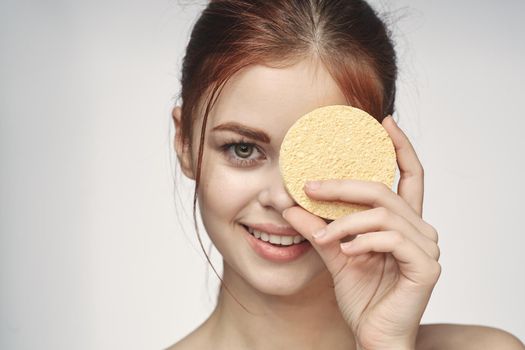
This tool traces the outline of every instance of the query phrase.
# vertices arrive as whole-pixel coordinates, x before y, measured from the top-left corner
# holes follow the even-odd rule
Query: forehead
[[[326,69],[319,61],[309,60],[304,60],[285,68],[274,68],[262,65],[252,65],[240,71],[228,81],[210,114],[208,124],[212,127],[226,122],[233,121],[254,127],[264,129],[276,137],[283,136],[292,124],[301,116],[318,107],[336,104],[347,104],[346,98]]]

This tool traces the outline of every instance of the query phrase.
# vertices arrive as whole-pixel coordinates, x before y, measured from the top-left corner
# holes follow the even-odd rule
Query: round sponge
[[[325,219],[333,220],[357,211],[369,209],[369,206],[338,201],[322,201],[314,200],[306,195],[303,188],[307,180],[346,179],[352,179],[381,182],[392,188],[397,167],[395,148],[392,141],[387,132],[377,120],[366,112],[357,108],[345,105],[332,105],[315,109],[298,119],[287,132],[281,145],[279,157],[279,167],[286,189],[295,201],[306,210]]]

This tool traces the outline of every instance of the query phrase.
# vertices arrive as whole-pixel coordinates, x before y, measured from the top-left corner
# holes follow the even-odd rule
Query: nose
[[[278,166],[272,166],[272,169],[269,171],[265,186],[264,185],[262,189],[259,194],[258,199],[262,206],[268,208],[272,208],[280,213],[286,209],[296,204],[294,200],[289,194],[286,189]]]

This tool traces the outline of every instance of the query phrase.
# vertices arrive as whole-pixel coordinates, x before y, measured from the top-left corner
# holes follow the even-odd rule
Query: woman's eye
[[[246,158],[250,156],[253,152],[254,147],[248,144],[237,144],[235,145],[234,146],[234,153],[238,156],[242,158]]]
[[[258,157],[264,159],[264,157],[258,148],[256,144],[244,142],[232,142],[225,144],[221,147],[225,153],[228,160],[232,162],[237,165],[244,167],[252,165],[256,163],[260,160],[256,157],[249,157],[255,154],[259,153],[261,155]]]

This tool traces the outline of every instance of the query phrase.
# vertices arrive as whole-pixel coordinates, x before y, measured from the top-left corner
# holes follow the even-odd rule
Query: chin
[[[247,240],[249,234],[242,226],[238,225],[238,235],[232,235],[230,242],[216,241],[223,246],[216,246],[223,256],[225,283],[239,284],[239,288],[246,291],[242,284],[254,293],[259,293],[271,296],[279,296],[283,297],[297,295],[320,287],[319,277],[328,273],[325,265],[316,251],[312,249],[298,259],[290,262],[274,262],[266,260],[258,255],[250,246]]]
[[[310,266],[307,271],[294,271],[294,269],[290,269],[286,270],[286,268],[269,270],[265,273],[259,273],[255,275],[250,275],[248,282],[257,290],[261,293],[274,296],[291,296],[299,294],[310,288],[316,287],[315,286],[317,278],[323,273],[327,271],[323,264],[315,267]]]

